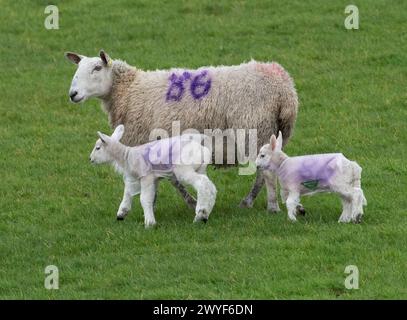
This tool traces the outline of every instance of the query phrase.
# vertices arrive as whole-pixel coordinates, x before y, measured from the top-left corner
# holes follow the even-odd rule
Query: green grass
[[[87,298],[163,298],[196,299],[204,298],[323,299],[407,298],[406,184],[407,54],[406,28],[407,6],[405,1],[356,1],[360,14],[360,29],[350,31],[343,28],[344,10],[350,1],[218,1],[214,4],[200,1],[139,1],[121,0],[53,1],[60,9],[60,30],[46,30],[43,25],[47,1],[0,1],[0,118],[0,172],[0,298],[49,299]],[[160,185],[156,214],[158,228],[144,230],[141,207],[135,198],[132,214],[121,224],[114,218],[122,195],[122,180],[109,167],[92,167],[87,161],[99,129],[109,133],[107,118],[94,99],[81,106],[69,104],[67,94],[75,68],[63,58],[63,52],[68,50],[94,56],[102,47],[114,58],[121,58],[144,69],[168,68],[174,66],[197,67],[202,65],[237,64],[250,59],[279,61],[295,79],[301,103],[295,134],[286,150],[291,155],[338,151],[359,162],[364,169],[362,182],[368,202],[362,225],[344,225],[336,223],[341,210],[339,199],[332,195],[322,195],[303,199],[309,214],[295,224],[288,222],[285,209],[276,216],[266,212],[264,190],[251,210],[240,209],[236,206],[251,186],[252,176],[238,176],[236,168],[208,171],[219,191],[216,205],[207,225],[192,225],[193,215],[167,181]],[[44,290],[44,268],[51,264],[58,265],[60,273],[60,290]],[[344,268],[349,264],[358,265],[360,274],[360,290],[344,289]]]

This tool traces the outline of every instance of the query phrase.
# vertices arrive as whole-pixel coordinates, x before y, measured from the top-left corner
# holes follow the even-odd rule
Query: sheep
[[[140,146],[130,147],[126,146],[120,142],[124,132],[124,125],[118,125],[111,136],[98,132],[99,137],[90,155],[90,161],[94,164],[111,163],[118,172],[122,174],[125,186],[123,198],[117,213],[117,220],[123,220],[131,209],[133,196],[140,193],[140,200],[144,213],[145,227],[155,226],[156,222],[154,215],[154,206],[156,191],[156,183],[160,178],[174,175],[180,182],[190,185],[197,191],[197,202],[194,221],[207,221],[216,200],[216,187],[206,175],[206,168],[211,158],[211,150],[201,144],[202,135],[186,135],[158,140]]]
[[[179,69],[145,71],[129,65],[125,62],[111,59],[102,49],[97,57],[88,57],[70,52],[65,54],[67,59],[79,66],[73,78],[69,92],[70,100],[74,103],[83,102],[90,98],[95,97],[101,100],[103,109],[108,115],[110,125],[113,129],[120,124],[126,125],[126,132],[123,137],[123,142],[130,146],[146,143],[151,140],[150,134],[154,129],[161,128],[169,133],[174,121],[180,121],[182,128],[193,128],[204,134],[205,129],[235,130],[242,129],[257,129],[257,141],[251,144],[256,146],[254,152],[244,162],[252,163],[256,176],[255,181],[249,193],[240,203],[240,207],[252,207],[254,200],[265,183],[268,195],[267,207],[270,212],[280,211],[276,195],[276,178],[274,174],[263,175],[261,171],[254,168],[254,162],[259,148],[268,141],[271,134],[281,130],[286,144],[292,134],[297,115],[298,99],[293,80],[280,64],[274,63],[253,61],[235,66],[203,67],[195,70]],[[172,183],[177,187],[190,207],[195,207],[196,203],[179,182],[172,178]]]
[[[357,223],[361,222],[363,211],[363,206],[368,205],[361,186],[361,176],[362,168],[354,161],[350,161],[341,153],[321,154],[290,157],[282,151],[283,139],[280,131],[277,138],[273,133],[270,140],[270,143],[265,145],[261,148],[256,161],[256,166],[263,170],[276,172],[281,186],[281,195],[282,201],[287,205],[288,216],[291,221],[296,221],[296,212],[300,203],[300,196],[305,195],[310,195],[321,192],[333,192],[339,194],[342,200],[343,210],[338,222],[352,222]]]

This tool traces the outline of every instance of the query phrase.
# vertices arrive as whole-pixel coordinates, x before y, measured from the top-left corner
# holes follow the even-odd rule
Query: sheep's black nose
[[[70,99],[73,100],[74,98],[78,93],[77,91],[73,91],[69,93]]]

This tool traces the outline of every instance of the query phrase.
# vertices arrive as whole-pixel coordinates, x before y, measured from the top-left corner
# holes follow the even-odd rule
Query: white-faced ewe
[[[297,115],[298,103],[297,94],[292,80],[288,73],[277,63],[251,61],[237,66],[202,67],[195,70],[179,69],[144,71],[119,60],[112,60],[104,51],[100,51],[99,57],[87,57],[73,53],[65,53],[68,59],[78,65],[69,92],[71,101],[77,103],[93,97],[101,99],[104,111],[108,114],[110,125],[113,129],[120,124],[125,124],[126,130],[122,141],[129,146],[139,145],[150,141],[150,133],[158,127],[171,133],[173,121],[179,121],[181,130],[192,128],[202,133],[207,129],[220,129],[221,133],[231,129],[234,133],[237,129],[257,129],[257,141],[256,150],[250,160],[254,163],[259,147],[268,142],[270,135],[281,130],[286,144],[292,134]],[[265,175],[257,169],[256,179],[250,192],[241,202],[241,207],[251,207],[262,186],[266,184],[268,195],[268,209],[273,212],[279,211],[276,195],[276,177],[272,174]],[[189,205],[195,208],[196,202],[174,178],[172,182],[182,194]],[[249,150],[247,138],[245,150]]]
[[[117,213],[117,219],[122,220],[131,209],[133,195],[140,194],[140,201],[144,212],[145,226],[149,227],[156,223],[153,210],[156,194],[156,185],[158,180],[163,177],[175,176],[180,182],[191,186],[197,191],[197,202],[194,221],[202,221],[206,222],[215,203],[216,195],[216,188],[206,175],[206,168],[211,159],[211,150],[201,144],[205,136],[191,134],[158,140],[140,146],[130,147],[126,146],[119,141],[125,132],[123,125],[118,125],[111,137],[99,132],[99,137],[90,156],[90,161],[95,164],[109,163],[113,165],[117,171],[123,174],[125,186],[123,198]]]
[[[362,168],[354,161],[350,161],[342,153],[309,155],[294,157],[289,157],[281,150],[283,143],[281,131],[277,138],[272,134],[270,142],[262,147],[256,160],[256,165],[260,168],[267,171],[272,171],[277,174],[281,187],[281,195],[282,201],[286,203],[289,220],[296,221],[296,212],[300,203],[300,196],[323,192],[333,192],[339,194],[342,200],[343,210],[338,222],[353,222],[357,223],[361,221],[363,213],[363,206],[367,205],[361,185],[361,176]]]

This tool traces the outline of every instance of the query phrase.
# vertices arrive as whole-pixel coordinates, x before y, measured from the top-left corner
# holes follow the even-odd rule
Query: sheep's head
[[[85,56],[70,52],[65,53],[65,57],[70,61],[77,64],[78,68],[73,78],[69,92],[70,100],[75,103],[82,102],[92,97],[101,97],[105,96],[110,92],[112,84],[112,59],[102,50],[101,50],[98,57],[85,57]]]
[[[90,155],[90,159],[91,163],[95,164],[99,164],[108,163],[114,161],[113,155],[115,151],[114,148],[122,137],[124,132],[124,126],[119,124],[116,128],[112,135],[113,136],[109,136],[100,132],[98,132],[99,139],[97,140],[93,150]]]
[[[261,148],[256,160],[256,166],[261,169],[268,170],[275,170],[281,162],[282,157],[284,157],[284,154],[282,150],[282,144],[283,144],[281,131],[280,130],[277,139],[274,134],[271,136],[270,143],[265,145]]]

